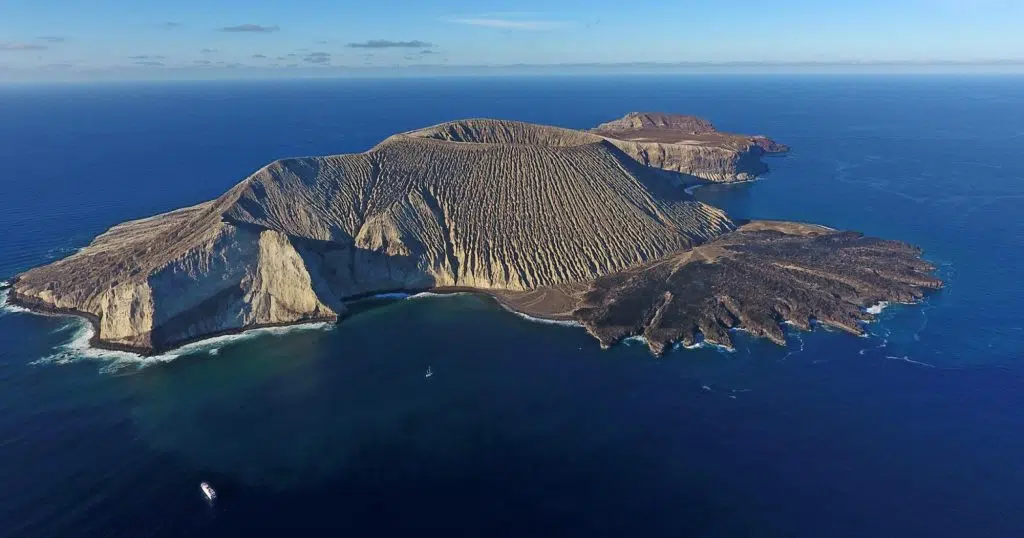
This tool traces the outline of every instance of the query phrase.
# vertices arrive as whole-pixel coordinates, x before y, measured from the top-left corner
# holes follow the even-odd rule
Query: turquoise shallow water
[[[364,150],[391,133],[457,117],[492,116],[585,128],[635,109],[696,112],[726,129],[766,133],[794,147],[792,155],[769,160],[773,172],[757,183],[698,189],[697,196],[741,217],[805,220],[918,243],[949,285],[921,305],[889,307],[866,339],[822,331],[789,334],[788,349],[739,336],[736,353],[680,349],[656,361],[638,344],[603,351],[581,329],[530,322],[474,295],[382,301],[337,325],[276,331],[207,343],[146,364],[124,354],[92,357],[75,347],[83,326],[67,319],[2,311],[0,322],[0,526],[13,536],[259,536],[306,530],[368,535],[436,534],[517,536],[541,532],[558,535],[749,536],[1018,536],[1024,534],[1024,469],[1022,265],[1024,166],[1018,156],[1024,133],[1024,79],[925,77],[660,77],[650,78],[479,79],[22,88],[0,88],[0,155],[5,163],[0,274],[12,274],[71,252],[111,224],[213,197],[270,158]],[[221,494],[212,508],[199,497],[198,481],[210,480]]]

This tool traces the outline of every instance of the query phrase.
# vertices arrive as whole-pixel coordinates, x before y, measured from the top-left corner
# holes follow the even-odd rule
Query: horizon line
[[[336,78],[378,76],[382,78],[465,76],[474,74],[485,75],[549,74],[554,75],[602,74],[600,70],[610,70],[609,74],[635,74],[645,72],[652,74],[712,74],[717,72],[739,74],[871,74],[871,68],[888,69],[880,74],[922,74],[921,70],[959,68],[966,69],[1003,68],[1004,71],[966,71],[952,74],[1009,74],[1024,73],[1024,58],[968,60],[946,59],[914,60],[821,60],[775,61],[742,60],[717,62],[707,61],[654,62],[650,61],[624,62],[574,62],[486,64],[398,64],[390,65],[260,66],[256,65],[204,66],[187,65],[141,66],[133,65],[77,68],[73,65],[27,68],[0,65],[0,83],[123,81],[270,79]],[[175,74],[195,77],[190,79],[174,79]],[[571,69],[577,72],[551,72],[558,69]],[[912,71],[887,71],[903,67]],[[5,74],[15,76],[8,79]]]

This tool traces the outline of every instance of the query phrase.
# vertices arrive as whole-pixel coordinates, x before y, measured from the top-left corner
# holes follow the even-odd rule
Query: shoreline
[[[706,182],[693,184],[688,186],[683,189],[686,194],[692,196],[694,195],[694,191],[699,188],[711,186],[730,186],[753,183],[762,180],[762,176],[758,176],[752,179],[720,182],[708,181]]]
[[[99,336],[99,318],[94,314],[73,309],[55,307],[39,300],[22,296],[15,291],[11,281],[6,289],[7,295],[0,307],[10,307],[23,309],[25,313],[36,315],[79,318],[86,321],[90,327],[91,336],[88,343],[89,347],[97,350],[129,353],[145,358],[160,356],[189,345],[225,336],[239,335],[252,331],[273,328],[280,328],[319,323],[331,323],[336,324],[344,320],[346,316],[325,316],[313,317],[287,322],[255,324],[237,328],[213,332],[177,341],[170,345],[157,347],[142,347],[115,343],[103,340]],[[430,293],[439,296],[463,294],[472,294],[486,297],[495,301],[502,309],[529,321],[566,326],[583,327],[583,325],[562,316],[545,317],[518,310],[496,292],[477,288],[458,286],[446,286],[433,288],[385,290],[354,295],[342,299],[342,304],[347,304],[376,299],[408,299],[424,293]]]

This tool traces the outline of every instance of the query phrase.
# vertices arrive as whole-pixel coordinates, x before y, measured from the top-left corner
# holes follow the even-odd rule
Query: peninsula
[[[728,328],[743,328],[782,344],[782,321],[807,329],[813,320],[853,333],[863,332],[860,322],[872,318],[865,308],[881,301],[912,302],[941,284],[913,246],[812,225],[780,222],[736,222],[719,209],[694,200],[682,187],[701,183],[742,181],[766,171],[761,155],[789,149],[765,137],[720,133],[703,119],[669,114],[636,113],[587,131],[500,120],[467,119],[394,135],[365,153],[275,160],[212,201],[115,226],[74,255],[15,277],[8,301],[34,310],[82,315],[95,325],[94,345],[153,354],[204,337],[259,327],[344,318],[350,300],[387,292],[473,290],[491,295],[510,308],[539,317],[578,321],[605,346],[631,335],[643,335],[655,354],[674,342],[692,343],[699,338],[729,346]]]

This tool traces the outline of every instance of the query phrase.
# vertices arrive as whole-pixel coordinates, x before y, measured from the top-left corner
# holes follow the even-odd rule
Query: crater
[[[544,147],[574,147],[603,142],[602,137],[580,131],[551,126],[547,126],[515,121],[487,119],[469,119],[444,123],[399,135],[407,137],[440,140],[450,142],[470,144],[536,146]]]

